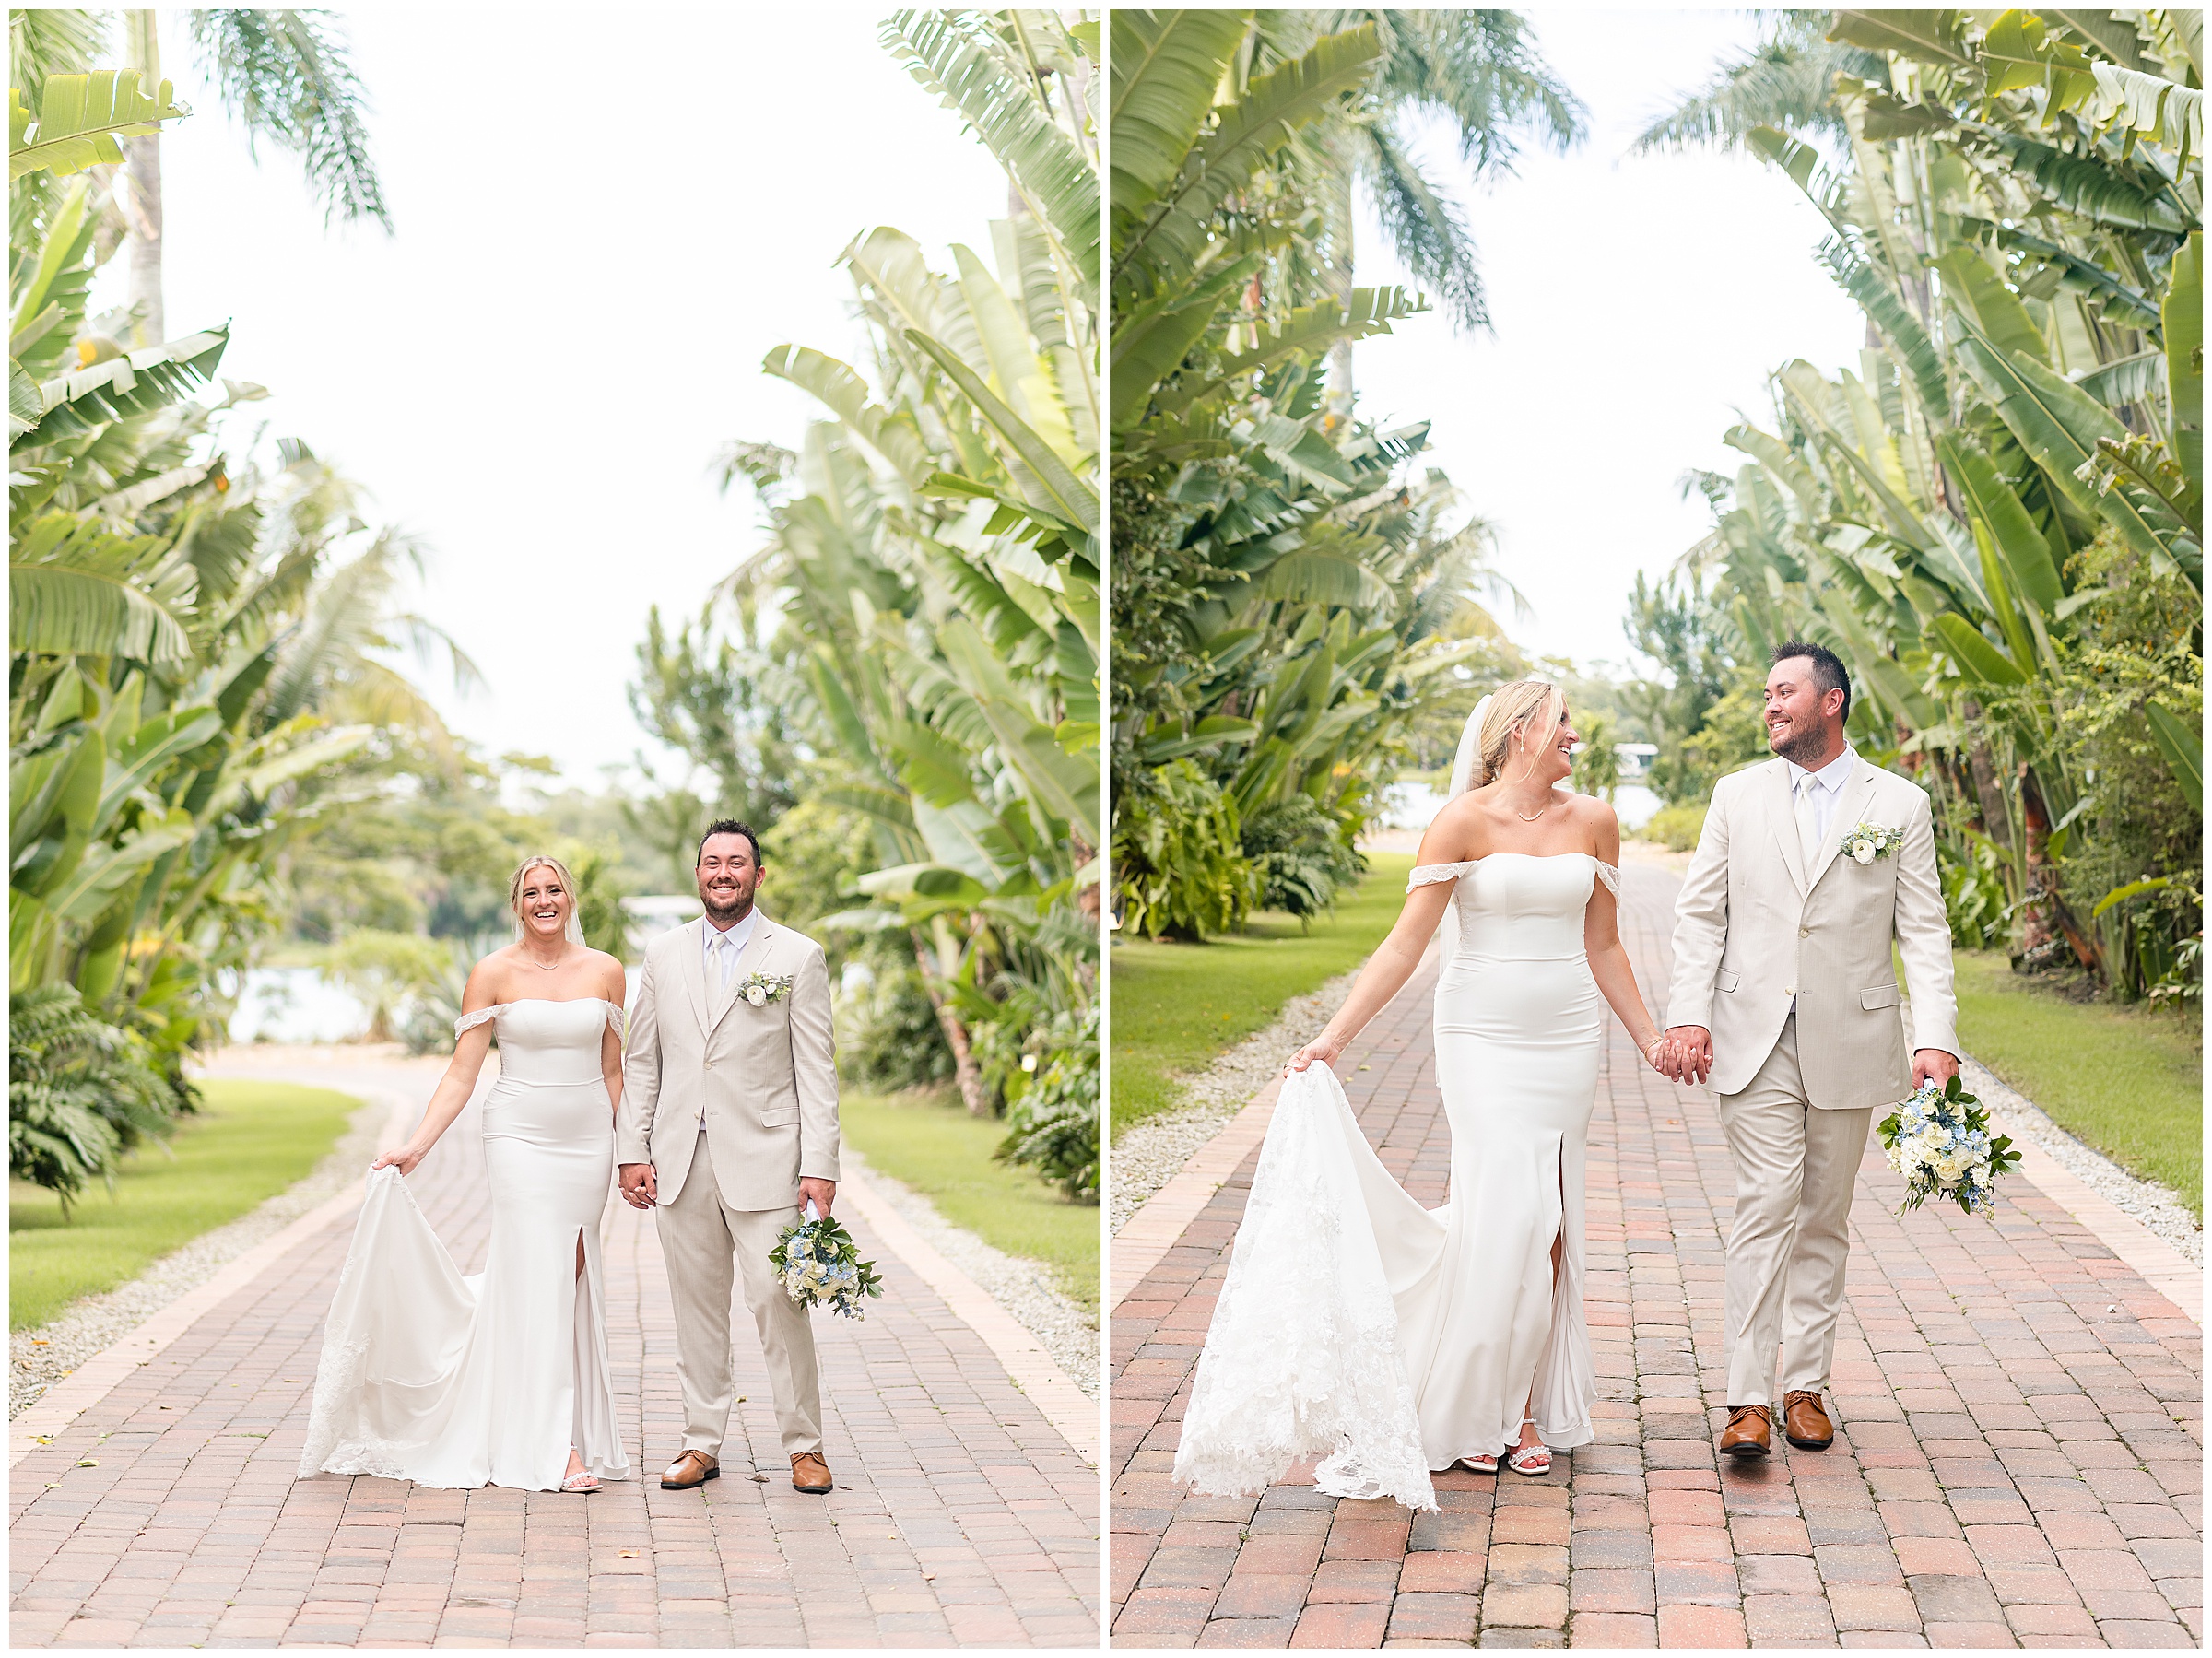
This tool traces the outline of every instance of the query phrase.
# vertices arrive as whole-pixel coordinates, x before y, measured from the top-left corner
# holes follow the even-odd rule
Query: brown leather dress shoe
[[[664,1489],[689,1489],[698,1487],[707,1481],[719,1477],[720,1471],[717,1460],[700,1450],[690,1449],[682,1452],[665,1471],[660,1483]]]
[[[818,1452],[802,1452],[792,1455],[793,1486],[795,1490],[810,1494],[826,1494],[833,1489],[833,1482],[825,1460]]]
[[[1795,1448],[1811,1451],[1826,1450],[1832,1444],[1833,1429],[1818,1393],[1807,1390],[1793,1390],[1786,1393],[1783,1421],[1784,1435],[1789,1444]]]
[[[1721,1453],[1742,1459],[1765,1457],[1771,1453],[1771,1417],[1770,1407],[1759,1405],[1731,1405],[1729,1419],[1719,1439],[1718,1447]]]

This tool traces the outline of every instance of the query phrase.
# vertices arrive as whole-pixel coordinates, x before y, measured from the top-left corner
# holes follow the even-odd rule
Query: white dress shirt
[[[736,966],[755,930],[758,910],[748,909],[745,916],[726,929],[718,929],[710,915],[703,930],[704,966],[709,985],[720,993],[726,993],[735,976]],[[707,1133],[707,1124],[702,1112],[700,1127],[701,1136]]]
[[[710,915],[703,932],[704,962],[710,985],[719,990],[726,990],[734,978],[736,965],[754,933],[758,911],[749,908],[743,917],[726,929],[718,929]]]
[[[1813,829],[1812,844],[1806,848],[1808,868],[1818,850],[1831,835],[1837,807],[1856,759],[1854,752],[1847,744],[1839,755],[1818,771],[1810,771],[1785,758],[1794,801],[1809,802]]]

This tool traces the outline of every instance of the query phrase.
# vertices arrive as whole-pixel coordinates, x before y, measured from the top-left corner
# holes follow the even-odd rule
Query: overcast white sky
[[[377,515],[420,533],[435,552],[422,607],[481,664],[490,687],[464,700],[432,687],[458,729],[492,750],[549,753],[584,786],[640,745],[623,694],[649,604],[687,612],[758,538],[749,491],[723,500],[706,476],[712,453],[732,436],[796,442],[812,406],[758,368],[769,347],[794,339],[853,359],[859,346],[837,253],[865,227],[902,227],[940,260],[954,239],[987,252],[1006,185],[988,156],[876,43],[876,7],[376,8],[347,13],[397,233],[325,227],[290,158],[265,148],[260,166],[195,73],[181,18],[165,13],[164,63],[195,113],[164,139],[170,332],[234,321],[224,374],[269,385],[270,435],[299,435],[369,488]],[[1764,375],[1794,354],[1831,368],[1856,353],[1858,314],[1811,260],[1819,221],[1787,182],[1743,159],[1625,156],[1636,127],[1750,30],[1738,13],[1539,11],[1543,48],[1591,109],[1592,138],[1567,159],[1530,152],[1515,178],[1467,195],[1497,332],[1464,339],[1432,315],[1359,350],[1359,386],[1371,413],[1435,421],[1435,455],[1499,531],[1504,568],[1537,606],[1514,635],[1538,651],[1620,659],[1622,596],[1635,570],[1661,570],[1702,531],[1704,508],[1676,494],[1686,467],[1735,467],[1719,441],[1737,408],[1762,409]],[[1360,280],[1403,281],[1371,234]]]
[[[1706,81],[1718,57],[1757,32],[1741,12],[1533,11],[1544,53],[1589,109],[1589,138],[1564,159],[1528,147],[1512,179],[1461,192],[1481,258],[1494,334],[1455,336],[1447,319],[1430,312],[1357,348],[1354,372],[1365,413],[1386,423],[1432,419],[1432,456],[1498,533],[1500,569],[1533,603],[1535,617],[1508,629],[1532,651],[1625,664],[1630,653],[1619,625],[1637,570],[1662,571],[1711,524],[1703,499],[1680,500],[1677,480],[1692,467],[1734,473],[1745,459],[1720,441],[1741,409],[1771,428],[1765,377],[1794,356],[1830,370],[1855,362],[1865,326],[1857,310],[1812,257],[1826,226],[1789,180],[1751,159],[1700,151],[1632,158],[1629,146],[1650,119]],[[1374,230],[1359,250],[1362,285],[1412,284]],[[1439,134],[1428,159],[1455,167],[1456,152]]]
[[[260,166],[196,73],[182,17],[164,14],[164,65],[194,113],[164,140],[169,332],[234,321],[222,374],[269,386],[270,436],[298,435],[372,490],[376,513],[422,534],[435,552],[422,609],[463,643],[490,684],[464,700],[432,686],[456,728],[494,751],[549,753],[585,787],[641,741],[623,695],[649,604],[688,612],[759,538],[749,488],[722,500],[707,476],[712,454],[733,436],[796,444],[812,402],[758,369],[771,347],[795,340],[857,361],[849,279],[832,263],[854,234],[881,223],[909,230],[942,263],[946,243],[963,240],[991,261],[988,222],[1005,213],[1006,180],[987,153],[877,44],[881,8],[814,5],[763,10],[652,8],[368,10],[346,14],[359,68],[374,99],[373,140],[397,235],[363,226],[327,231],[292,158],[264,147]]]

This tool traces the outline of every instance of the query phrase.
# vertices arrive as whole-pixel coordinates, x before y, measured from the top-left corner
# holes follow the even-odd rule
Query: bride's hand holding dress
[[[518,871],[510,895],[524,937],[477,964],[465,993],[454,1055],[415,1131],[403,1146],[378,1158],[326,1329],[300,1474],[371,1474],[443,1488],[485,1486],[583,1492],[629,1474],[614,1407],[596,1238],[613,1174],[614,1113],[621,1088],[623,970],[618,959],[583,946],[565,869],[538,858]],[[418,1209],[406,1182],[469,1102],[496,1028],[501,1043],[501,1074],[482,1106],[484,1165],[492,1221],[483,1273],[465,1279]]]
[[[1428,1472],[1463,1462],[1478,1472],[1546,1473],[1550,1449],[1590,1441],[1596,1384],[1582,1299],[1584,1143],[1603,1054],[1602,1004],[1609,1004],[1655,1069],[1665,1044],[1640,995],[1617,925],[1618,820],[1603,802],[1561,792],[1576,736],[1553,688],[1523,681],[1504,721],[1470,720],[1451,798],[1426,833],[1401,916],[1326,1029],[1290,1059],[1184,1419],[1175,1472],[1208,1493],[1249,1492],[1301,1456],[1324,1455],[1315,1483],[1329,1494],[1434,1506]],[[1442,961],[1435,994],[1436,1077],[1451,1129],[1450,1202],[1428,1211],[1395,1182],[1366,1139],[1331,1068],[1352,1039],[1406,986],[1440,933]],[[1479,736],[1489,756],[1472,777],[1469,754]]]

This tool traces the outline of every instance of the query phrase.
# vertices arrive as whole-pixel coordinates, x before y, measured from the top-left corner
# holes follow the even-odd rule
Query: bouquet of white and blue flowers
[[[1944,1085],[1927,1080],[1877,1127],[1891,1166],[1907,1178],[1907,1193],[1900,1212],[1917,1207],[1930,1196],[1951,1197],[1969,1215],[1994,1210],[1994,1181],[2022,1161],[2007,1135],[1991,1134],[1989,1113],[1954,1075]]]
[[[882,1279],[872,1262],[859,1260],[855,1240],[833,1218],[816,1216],[809,1205],[808,1218],[785,1229],[769,1257],[782,1276],[786,1292],[802,1310],[820,1306],[850,1318],[864,1318],[863,1299],[882,1294]]]

